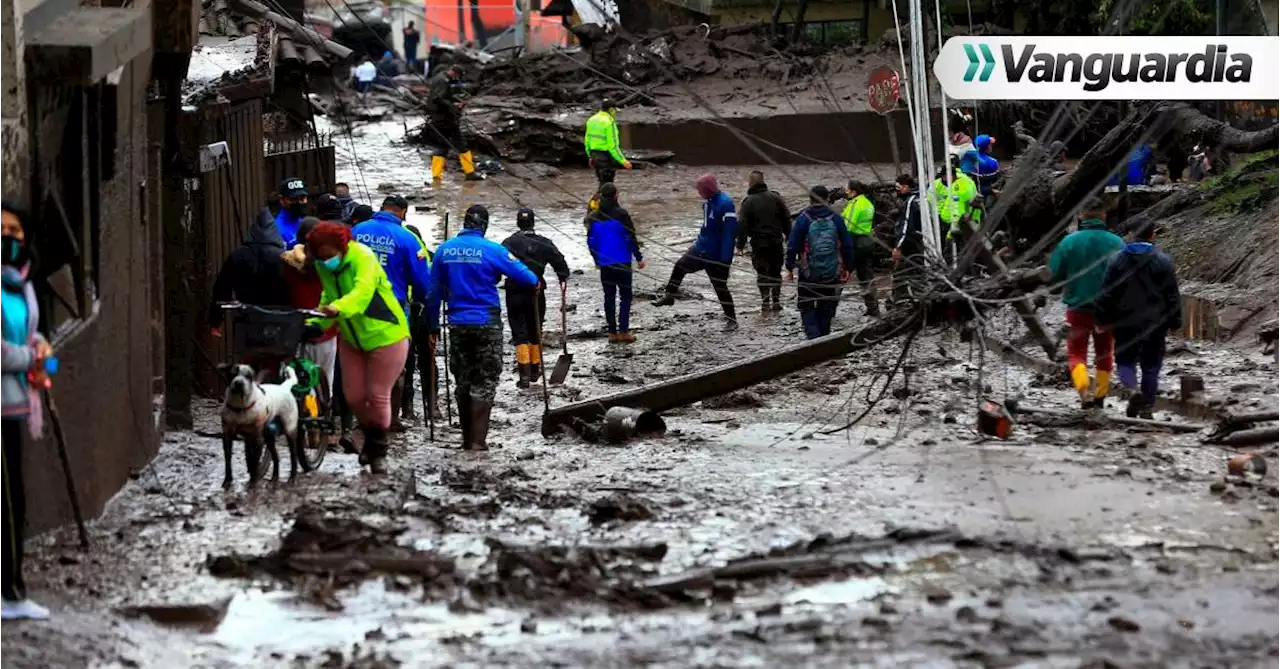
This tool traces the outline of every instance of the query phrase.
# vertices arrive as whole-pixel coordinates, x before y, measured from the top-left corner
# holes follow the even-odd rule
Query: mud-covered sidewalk
[[[972,427],[979,396],[1073,412],[1073,393],[1053,380],[975,349],[951,330],[929,329],[916,336],[897,379],[884,385],[903,348],[903,339],[666,415],[667,435],[614,447],[539,435],[542,395],[503,378],[489,454],[459,452],[456,430],[437,425],[437,443],[418,425],[393,445],[390,476],[361,475],[353,456],[331,453],[319,473],[247,491],[241,455],[232,492],[220,489],[222,455],[212,402],[202,406],[196,432],[169,434],[159,456],[91,523],[92,549],[79,551],[72,528],[32,541],[28,581],[55,621],[4,625],[4,667],[333,667],[602,666],[721,667],[832,666],[1273,666],[1277,648],[1277,523],[1274,449],[1267,475],[1227,476],[1228,449],[1203,444],[1201,434],[1018,426],[1008,441],[983,440]],[[494,211],[493,240],[514,232],[515,198],[539,211],[539,229],[561,246],[576,272],[570,284],[568,340],[576,359],[569,382],[550,391],[553,406],[775,351],[802,339],[796,310],[761,317],[749,263],[740,258],[731,277],[743,327],[725,334],[705,276],[685,281],[691,296],[664,310],[636,300],[633,346],[608,345],[602,337],[601,294],[586,252],[581,217],[591,175],[568,171],[559,177],[524,180],[510,175],[422,194],[411,220],[439,239],[442,213],[484,201]],[[691,170],[672,167],[620,175],[623,200],[640,226],[650,265],[636,281],[641,291],[655,289],[696,233],[699,211]],[[1191,371],[1241,411],[1275,408],[1276,360],[1252,344],[1222,345],[1173,340],[1164,385]],[[420,165],[405,165],[391,132],[385,141],[366,133],[359,174],[347,164],[348,181],[405,192],[420,189]],[[803,182],[839,183],[860,167],[792,168]],[[1022,326],[1008,313],[996,317],[989,333],[1018,341]],[[750,167],[715,170],[737,200]],[[864,326],[860,302],[846,301],[835,326]],[[799,189],[770,173],[774,185],[797,207]],[[850,429],[826,434],[870,407],[870,414]],[[1062,315],[1051,306],[1041,314],[1055,327]],[[562,340],[555,317],[548,320],[549,339]],[[1192,420],[1159,412],[1159,420]]]

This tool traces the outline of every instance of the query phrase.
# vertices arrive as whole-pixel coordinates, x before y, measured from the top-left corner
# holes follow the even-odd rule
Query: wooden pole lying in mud
[[[1094,422],[1118,425],[1162,429],[1182,433],[1190,433],[1205,430],[1209,426],[1198,424],[1170,422],[1146,419],[1111,416],[1098,413],[1074,413],[1019,405],[1017,414],[1030,414],[1026,416],[1018,416],[1019,420],[1035,424],[1047,419],[1051,427],[1062,427],[1072,424],[1086,425]],[[1036,416],[1044,417],[1037,420]]]
[[[925,321],[940,322],[945,319],[966,319],[976,307],[968,298],[998,299],[1042,285],[1050,274],[1040,268],[1029,271],[1005,274],[1005,280],[998,285],[980,290],[972,296],[950,291],[943,285],[936,296],[926,302],[891,311],[885,317],[862,329],[839,332],[802,343],[765,356],[727,364],[719,367],[636,389],[585,400],[550,410],[544,413],[541,432],[544,436],[554,434],[566,427],[582,431],[585,424],[598,422],[611,407],[624,407],[660,412],[687,405],[705,398],[721,395],[794,372],[804,368],[875,346],[923,326]]]

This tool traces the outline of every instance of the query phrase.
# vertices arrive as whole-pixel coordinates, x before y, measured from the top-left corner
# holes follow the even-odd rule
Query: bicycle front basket
[[[286,358],[294,355],[302,338],[305,325],[305,316],[296,312],[288,311],[275,311],[257,308],[250,308],[236,313],[232,317],[233,343],[237,354],[242,355],[249,353]]]

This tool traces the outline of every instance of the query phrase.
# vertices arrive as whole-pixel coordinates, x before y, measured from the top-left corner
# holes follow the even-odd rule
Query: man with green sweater
[[[1083,209],[1077,231],[1066,236],[1053,252],[1049,262],[1053,285],[1063,287],[1063,301],[1067,307],[1066,319],[1069,327],[1067,354],[1071,380],[1085,408],[1101,408],[1108,393],[1113,365],[1113,334],[1098,328],[1095,318],[1095,302],[1102,290],[1107,266],[1111,258],[1124,247],[1123,239],[1108,230],[1105,222],[1106,208],[1102,201],[1092,200]],[[1090,392],[1090,378],[1087,366],[1089,341],[1092,336],[1094,345],[1095,367],[1097,371],[1092,396]]]

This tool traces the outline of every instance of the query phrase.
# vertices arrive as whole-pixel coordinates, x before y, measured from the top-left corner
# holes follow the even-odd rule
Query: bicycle
[[[339,432],[338,421],[334,414],[334,402],[328,379],[316,363],[302,354],[308,318],[325,317],[321,312],[310,309],[281,309],[231,302],[218,305],[232,314],[232,350],[240,357],[261,360],[279,360],[271,371],[275,382],[284,377],[285,368],[291,368],[298,379],[292,390],[298,405],[299,415],[295,454],[304,472],[313,472],[320,467],[328,450],[328,437]],[[255,367],[260,383],[264,381],[262,369]],[[264,429],[282,431],[279,425],[270,424]]]

